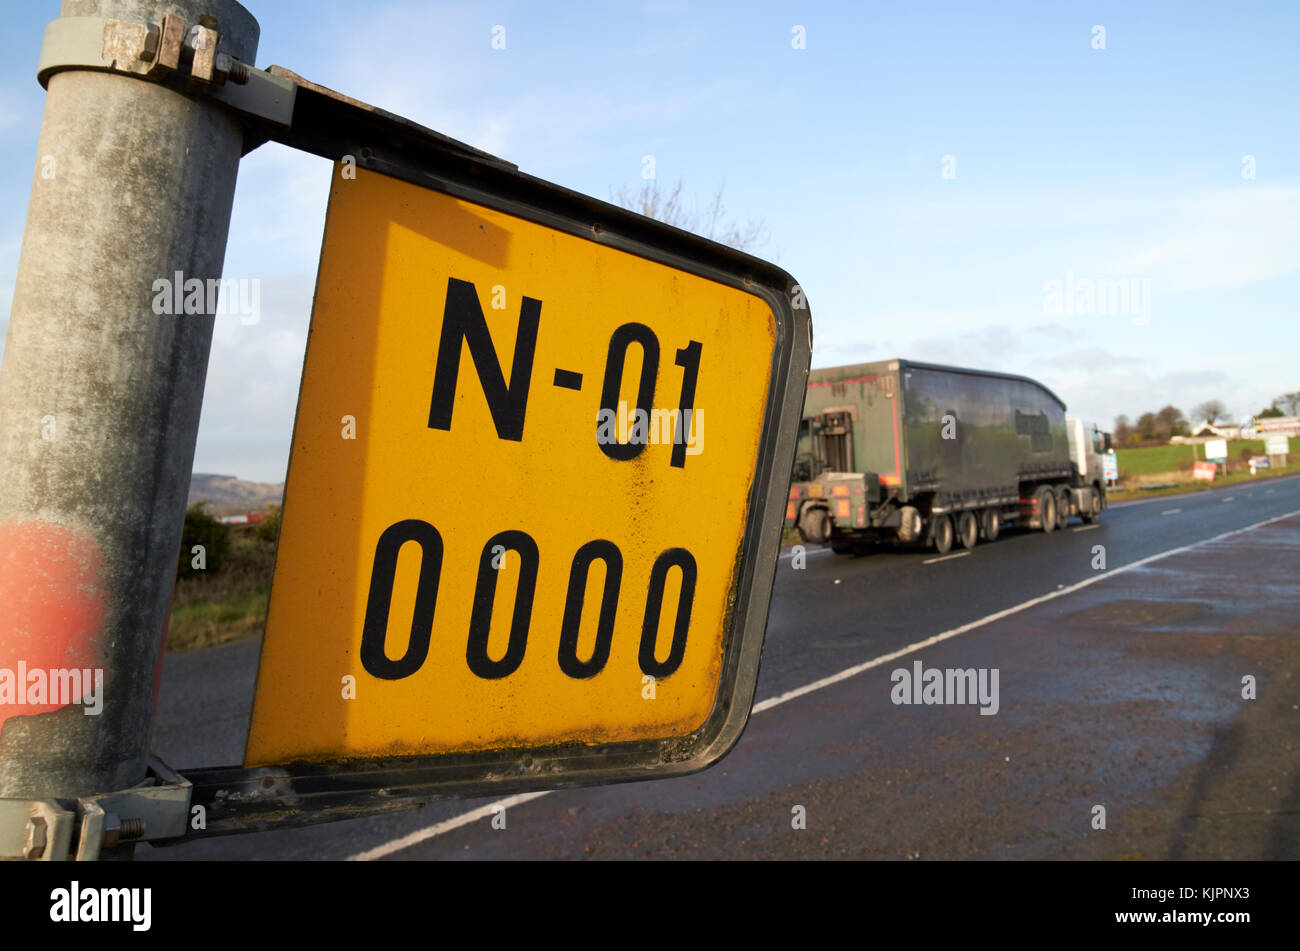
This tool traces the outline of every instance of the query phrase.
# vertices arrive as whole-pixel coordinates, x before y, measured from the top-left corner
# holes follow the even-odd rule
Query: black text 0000
[[[363,626],[360,659],[367,673],[389,681],[407,677],[419,670],[427,657],[443,558],[443,541],[435,526],[416,518],[396,522],[380,535],[375,552]],[[540,556],[535,541],[525,532],[507,529],[488,539],[480,556],[466,650],[466,662],[473,673],[485,679],[499,679],[516,671],[525,655]],[[623,567],[621,551],[612,542],[598,538],[581,546],[572,559],[557,659],[563,674],[580,679],[595,676],[608,663]],[[696,559],[685,548],[670,548],[659,554],[652,567],[639,648],[639,666],[644,674],[663,679],[676,671],[683,660],[697,578]],[[403,656],[395,660],[386,655],[385,644],[399,549],[409,541],[418,544],[422,552],[408,646]],[[497,547],[516,552],[522,561],[507,650],[500,660],[488,657],[488,642],[498,574],[492,562]],[[578,641],[589,568],[599,558],[606,565],[595,647],[588,661],[578,658]],[[666,661],[656,660],[656,645],[667,571],[678,566],[682,578],[671,648]]]

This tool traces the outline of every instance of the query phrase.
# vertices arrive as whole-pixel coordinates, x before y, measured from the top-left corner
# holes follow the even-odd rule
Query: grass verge
[[[167,641],[167,650],[173,652],[203,648],[263,634],[274,565],[275,542],[262,537],[254,525],[232,527],[230,547],[220,570],[178,579],[174,591]]]
[[[1262,470],[1255,476],[1251,476],[1248,470],[1233,472],[1226,475],[1219,475],[1213,482],[1193,479],[1179,479],[1175,485],[1151,488],[1131,487],[1107,489],[1107,496],[1109,501],[1123,501],[1169,495],[1184,495],[1226,486],[1255,484],[1267,481],[1271,478],[1300,474],[1300,459],[1283,468]]]

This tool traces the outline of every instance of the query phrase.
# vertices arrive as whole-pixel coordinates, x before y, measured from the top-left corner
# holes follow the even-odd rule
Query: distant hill
[[[237,514],[260,511],[269,503],[279,503],[283,499],[284,483],[264,483],[245,481],[232,476],[197,473],[192,473],[187,505],[204,500],[209,502],[209,509],[214,515]]]

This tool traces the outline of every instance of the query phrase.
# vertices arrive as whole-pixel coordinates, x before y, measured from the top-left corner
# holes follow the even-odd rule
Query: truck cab
[[[1066,423],[1070,459],[1075,471],[1073,481],[1075,509],[1085,522],[1093,522],[1107,505],[1103,461],[1112,448],[1111,434],[1103,431],[1094,423],[1076,418],[1067,418]]]

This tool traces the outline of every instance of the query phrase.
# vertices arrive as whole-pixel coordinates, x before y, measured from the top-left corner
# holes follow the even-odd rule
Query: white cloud
[[[242,159],[223,271],[225,279],[259,281],[259,314],[256,323],[243,323],[247,316],[218,316],[215,325],[195,460],[196,471],[224,472],[248,479],[275,482],[283,480],[288,455],[330,183],[330,162],[312,155],[267,143]]]
[[[875,239],[912,250],[910,265],[930,272],[933,294],[962,293],[971,306],[980,306],[979,296],[995,291],[1008,298],[1041,301],[1043,282],[1073,272],[1078,278],[1150,278],[1154,294],[1166,295],[1220,288],[1239,288],[1300,271],[1300,189],[1246,182],[1235,188],[1186,190],[1144,195],[1029,191],[1022,193],[957,193],[941,200],[889,199],[846,211],[848,221],[869,222]]]
[[[218,317],[216,321],[195,460],[196,471],[224,472],[259,481],[279,482],[285,476],[313,293],[314,273],[301,272],[262,281],[260,316],[256,324],[244,324],[238,316]]]
[[[1141,364],[1142,360],[1133,357],[1117,356],[1104,349],[1095,347],[1071,351],[1043,361],[1053,366],[1078,368],[1096,371],[1118,368],[1126,365]]]
[[[1110,364],[1061,354],[1044,362],[1041,372],[1033,375],[1060,395],[1073,415],[1084,416],[1109,426],[1117,415],[1126,414],[1132,421],[1146,411],[1154,412],[1171,404],[1190,415],[1194,407],[1210,399],[1222,399],[1234,420],[1259,411],[1281,392],[1278,382],[1295,378],[1291,355],[1227,356],[1212,354],[1174,369],[1142,365],[1142,361],[1117,358]]]
[[[231,270],[253,271],[264,268],[267,261],[274,261],[277,268],[298,269],[316,266],[330,188],[331,163],[323,158],[268,142],[241,160],[227,246],[225,268],[227,276],[245,276]]]
[[[1162,292],[1173,293],[1219,288],[1239,288],[1286,275],[1300,269],[1300,189],[1260,186],[1245,182],[1238,188],[1174,197],[1162,204],[1162,233],[1103,265],[1103,274],[1149,277]]]
[[[538,37],[503,13],[402,3],[370,11],[361,20],[313,23],[314,30],[346,29],[352,49],[385,50],[383,70],[364,58],[331,59],[308,78],[534,170],[550,173],[625,155],[630,178],[639,171],[640,155],[651,149],[671,150],[670,131],[692,117],[743,113],[750,106],[751,86],[740,77],[723,77],[686,86],[645,79],[657,75],[665,55],[681,56],[707,39],[691,25],[673,29],[653,16],[646,34],[594,39],[593,72],[569,78],[551,62],[556,52],[540,47]],[[491,49],[491,28],[499,22],[506,26],[506,50]],[[422,43],[393,43],[393,36],[426,38]],[[619,66],[614,72],[600,70],[611,60]],[[539,74],[548,77],[544,86],[536,82]]]

